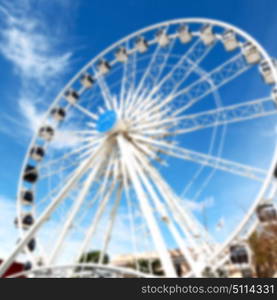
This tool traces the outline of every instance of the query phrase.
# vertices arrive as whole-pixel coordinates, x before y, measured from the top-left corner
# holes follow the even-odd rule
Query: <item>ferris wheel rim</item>
[[[54,100],[45,114],[45,116],[40,124],[44,124],[46,119],[49,114],[51,110],[60,100],[63,96],[65,91],[72,85],[89,66],[93,64],[107,53],[121,45],[123,43],[133,38],[146,32],[166,25],[187,23],[188,24],[193,23],[210,24],[216,26],[221,26],[225,28],[231,29],[256,45],[263,56],[268,62],[273,72],[276,81],[277,83],[277,73],[270,58],[267,53],[261,45],[253,38],[248,34],[242,30],[230,24],[223,22],[215,20],[202,18],[183,18],[170,21],[166,21],[149,26],[130,34],[114,43],[110,46],[98,54],[91,60],[67,83]],[[271,160],[271,166],[268,171],[266,178],[261,189],[256,199],[253,203],[252,210],[248,212],[247,216],[250,217],[259,203],[267,187],[270,183],[274,168],[276,164],[277,158],[277,151]],[[19,194],[21,190],[22,182],[22,178],[23,172],[28,160],[29,151],[34,144],[38,134],[34,134],[33,138],[26,153],[26,154],[20,174],[20,179],[18,187],[17,204],[20,205]],[[18,216],[20,215],[19,210],[21,209],[17,206],[17,212]],[[238,231],[241,230],[242,226],[238,229]],[[247,221],[245,216],[245,222]]]

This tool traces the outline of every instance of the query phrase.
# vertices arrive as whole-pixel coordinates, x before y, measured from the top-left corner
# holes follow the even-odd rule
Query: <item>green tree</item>
[[[91,251],[82,255],[79,261],[79,263],[98,263],[100,258],[101,252],[102,251],[95,250],[93,251]],[[108,264],[109,262],[109,257],[106,253],[103,258],[103,264]]]
[[[144,259],[142,258],[137,261],[139,271],[145,273],[152,273],[155,275],[160,276],[164,275],[161,265],[161,263],[159,259]],[[136,263],[134,262],[132,263],[130,263],[126,266],[129,268],[136,269]]]

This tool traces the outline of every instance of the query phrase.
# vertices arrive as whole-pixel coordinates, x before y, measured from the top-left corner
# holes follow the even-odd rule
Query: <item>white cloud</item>
[[[28,133],[35,134],[41,125],[44,118],[44,113],[40,112],[37,108],[35,104],[26,99],[22,98],[19,103],[22,114],[26,122],[24,122],[25,126],[29,131]],[[67,126],[62,128],[55,132],[54,138],[50,145],[51,148],[58,149],[71,148],[79,144],[81,140],[79,136],[73,132],[77,130],[77,128],[71,126]],[[47,120],[47,124],[51,125],[51,120]]]
[[[4,21],[5,25],[0,36],[0,51],[5,58],[11,62],[17,75],[18,75],[21,81],[21,86],[18,97],[18,107],[22,120],[9,116],[4,115],[5,121],[1,126],[1,131],[14,137],[14,131],[9,124],[11,123],[18,128],[17,132],[26,143],[26,138],[29,138],[37,132],[39,126],[41,126],[45,110],[49,104],[52,97],[50,96],[53,86],[60,82],[59,79],[70,65],[72,53],[69,51],[61,53],[57,51],[58,46],[57,42],[60,38],[62,29],[55,27],[53,31],[46,29],[47,25],[51,27],[48,20],[39,17],[33,12],[30,16],[29,10],[32,9],[32,0],[25,0],[25,1],[4,7],[0,5],[0,14],[4,15]],[[51,146],[58,149],[71,147],[75,145],[79,142],[79,138],[71,132],[70,128],[66,128],[61,131],[57,132]],[[59,5],[64,6],[68,10],[67,1],[59,1]],[[59,34],[59,39],[55,35]]]
[[[22,98],[19,103],[21,112],[22,112],[23,117],[27,120],[26,126],[33,134],[37,129],[38,127],[41,123],[42,117],[43,119],[43,114],[39,112],[33,103],[32,103],[28,100],[24,98]]]
[[[69,129],[66,129],[62,130],[58,130],[53,141],[50,146],[56,149],[72,148],[80,143],[80,137],[78,136]]]
[[[41,120],[43,110],[49,105],[53,95],[53,88],[57,89],[63,74],[70,67],[72,54],[70,51],[60,51],[61,45],[66,38],[62,33],[65,24],[59,23],[59,27],[55,26],[51,26],[52,20],[46,18],[43,12],[43,5],[50,5],[41,1],[35,5],[38,9],[34,10],[32,0],[24,0],[4,4],[0,4],[0,15],[3,25],[0,34],[0,52],[12,65],[16,74],[20,80],[20,85],[17,87],[18,95],[15,95],[16,99],[15,108],[19,108],[18,112],[14,111],[14,114],[19,113],[23,116],[23,121],[28,121],[24,132],[31,136]],[[12,118],[5,118],[6,120],[2,130],[6,133],[10,127],[8,123],[12,122]],[[67,5],[66,1],[58,1],[60,6]],[[14,130],[10,129],[11,136]],[[58,18],[63,19],[62,14]],[[14,121],[13,125],[18,125]],[[25,126],[25,122],[21,123]]]
[[[41,84],[63,72],[70,62],[72,52],[58,53],[57,48],[57,43],[55,37],[55,31],[59,29],[56,28],[50,32],[46,30],[46,22],[50,22],[38,17],[33,13],[30,17],[29,9],[33,1],[29,0],[30,1],[25,1],[25,5],[11,4],[6,8],[2,6],[0,11],[4,12],[4,21],[5,25],[1,33],[1,45],[0,50],[6,59],[13,63],[16,70],[22,76],[23,80],[33,79]]]
[[[12,23],[8,28],[3,30],[2,35],[3,39],[1,45],[1,51],[5,58],[11,61],[19,72],[22,77],[35,80],[42,84],[48,79],[63,71],[67,65],[71,56],[71,53],[66,53],[62,55],[51,55],[52,46],[47,37],[41,33],[37,33],[35,30],[35,25],[30,21],[26,20],[26,24],[18,23]]]

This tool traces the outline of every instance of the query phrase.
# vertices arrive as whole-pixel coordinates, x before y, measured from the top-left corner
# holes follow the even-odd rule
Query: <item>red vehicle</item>
[[[17,273],[19,273],[23,271],[24,269],[24,264],[16,262],[14,262],[8,269],[2,277],[3,278],[11,276]],[[2,260],[0,260],[0,265],[2,264]],[[22,278],[24,278],[24,276],[19,277]]]

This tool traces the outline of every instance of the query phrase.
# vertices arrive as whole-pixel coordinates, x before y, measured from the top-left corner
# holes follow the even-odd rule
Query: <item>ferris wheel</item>
[[[251,254],[246,240],[257,227],[276,220],[276,131],[277,74],[275,62],[257,41],[237,27],[215,20],[191,18],[168,21],[145,28],[127,36],[106,49],[84,66],[61,91],[48,110],[29,146],[23,165],[18,187],[16,221],[20,238],[13,252],[0,268],[1,275],[17,256],[26,261],[24,274],[28,276],[71,277],[157,276],[152,262],[158,262],[161,276],[203,276],[204,269],[209,268],[215,271],[229,263],[245,267],[250,266]],[[100,252],[97,260],[89,264],[85,258],[92,249]],[[178,270],[178,260],[184,263],[185,271]],[[141,268],[141,260],[147,261],[149,267]],[[219,225],[229,227],[217,231]],[[108,263],[104,258],[110,256]]]

